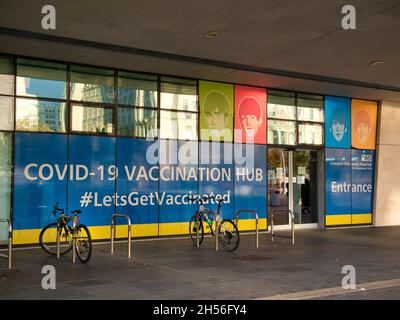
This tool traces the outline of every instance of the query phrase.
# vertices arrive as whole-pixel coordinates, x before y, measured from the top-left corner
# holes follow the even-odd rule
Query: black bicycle
[[[73,246],[74,239],[76,243],[76,251],[78,258],[82,263],[86,263],[90,260],[92,252],[92,239],[89,230],[86,225],[78,224],[80,219],[78,216],[81,212],[81,210],[75,210],[71,212],[74,216],[66,215],[64,213],[64,209],[59,208],[59,202],[57,202],[50,215],[55,216],[58,212],[61,215],[57,218],[57,222],[51,223],[43,228],[39,236],[39,242],[44,251],[51,255],[57,255],[57,230],[59,230],[60,254],[61,256],[71,251]]]
[[[218,238],[219,242],[224,249],[229,252],[232,252],[238,248],[240,240],[239,230],[234,222],[229,219],[222,219],[220,215],[220,209],[222,205],[222,199],[216,200],[218,203],[218,208],[216,213],[212,210],[204,207],[203,203],[211,199],[215,199],[215,196],[204,196],[201,198],[191,198],[192,202],[199,204],[199,209],[193,217],[192,215],[189,225],[189,232],[194,245],[197,246],[197,223],[198,225],[199,246],[203,242],[204,236],[204,230],[205,228],[215,237],[217,222],[218,224]],[[208,218],[211,214],[212,219]]]

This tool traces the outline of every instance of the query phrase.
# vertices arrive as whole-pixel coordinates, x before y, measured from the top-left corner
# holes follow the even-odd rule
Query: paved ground
[[[15,251],[14,268],[12,272],[6,271],[6,259],[0,259],[0,299],[251,299],[299,293],[301,298],[304,292],[319,289],[337,288],[341,286],[342,277],[341,270],[343,265],[354,265],[357,271],[357,283],[361,284],[391,280],[398,284],[388,286],[384,285],[375,289],[357,290],[350,293],[344,290],[328,295],[322,294],[312,299],[400,299],[400,227],[327,230],[299,230],[296,235],[296,246],[291,246],[288,239],[278,238],[272,244],[268,234],[260,234],[260,249],[255,248],[253,235],[243,235],[239,249],[235,252],[230,254],[222,250],[218,252],[213,251],[214,239],[206,238],[201,248],[193,248],[190,239],[173,239],[150,241],[134,241],[133,246],[133,258],[130,262],[126,257],[126,244],[116,244],[116,255],[111,257],[108,253],[109,245],[95,244],[94,254],[89,264],[71,263],[71,254],[57,260],[40,249]],[[57,272],[57,290],[42,290],[41,285],[41,267],[46,264],[55,265]]]

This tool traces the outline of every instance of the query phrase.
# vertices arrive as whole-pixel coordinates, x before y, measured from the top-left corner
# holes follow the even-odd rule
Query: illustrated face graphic
[[[239,109],[239,117],[242,128],[247,136],[255,137],[258,131],[262,124],[261,109],[260,104],[253,98],[245,98],[241,103]]]
[[[337,141],[341,141],[343,138],[345,133],[347,132],[347,128],[346,128],[344,123],[341,123],[335,120],[333,120],[331,127],[332,128],[330,128],[334,138]]]
[[[221,130],[227,128],[229,119],[230,109],[228,101],[220,92],[212,91],[206,98],[204,102],[204,114],[207,124],[208,129],[212,129]]]
[[[338,142],[342,141],[347,131],[347,126],[346,115],[343,109],[339,108],[335,108],[332,112],[331,119],[329,127],[330,132],[331,132],[334,139]]]
[[[365,110],[361,110],[357,112],[355,119],[355,123],[356,133],[359,140],[361,144],[366,144],[372,132],[371,121],[369,114]]]

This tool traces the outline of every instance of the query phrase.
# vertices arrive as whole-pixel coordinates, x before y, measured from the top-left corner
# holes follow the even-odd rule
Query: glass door
[[[318,172],[317,151],[313,150],[298,150],[268,149],[268,210],[269,214],[275,209],[289,209],[293,211],[296,224],[314,224],[318,223]],[[274,217],[274,225],[289,225],[291,222],[290,214],[280,213]]]

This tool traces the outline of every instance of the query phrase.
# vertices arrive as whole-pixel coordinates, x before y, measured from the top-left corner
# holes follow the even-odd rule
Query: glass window
[[[152,107],[157,108],[157,76],[149,75],[145,75],[136,73],[120,72],[118,74],[118,104]]]
[[[115,94],[114,85],[114,71],[104,69],[71,65],[71,94],[70,99],[78,101],[98,102],[105,103],[114,103]]]
[[[319,124],[307,124],[299,123],[298,128],[299,145],[300,144],[321,145],[323,144],[323,125]]]
[[[297,104],[298,120],[303,121],[324,122],[323,96],[307,94],[298,94]]]
[[[197,140],[197,129],[198,121],[196,113],[181,112],[165,111],[160,111],[160,137],[163,138],[170,139],[193,140]]]
[[[17,78],[16,82],[17,88],[17,95],[33,97],[40,97],[60,99],[66,99],[66,93],[67,67],[65,64],[26,59],[17,59]]]
[[[296,145],[296,123],[293,121],[288,121],[268,120],[268,144]]]
[[[52,132],[66,132],[67,124],[67,110],[66,103],[40,100],[35,99],[17,98],[16,103],[16,130],[25,131]]]
[[[153,109],[139,108],[126,108],[118,107],[118,134],[121,135],[146,138],[149,137],[153,138],[157,136],[157,110]]]
[[[176,78],[162,77],[161,80],[161,108],[166,109],[173,109],[185,111],[198,111],[197,83],[197,81],[193,80],[180,79]]]
[[[12,156],[12,133],[4,133],[0,132],[0,219],[6,219],[10,217],[10,206],[11,188]],[[5,241],[8,236],[7,229],[7,225],[4,223],[0,223],[0,241]]]
[[[0,56],[0,94],[14,95],[14,72],[13,61],[12,57],[2,56]]]
[[[14,110],[13,106],[14,102],[14,97],[0,96],[0,130],[13,130],[14,126],[14,121],[13,116],[14,118]]]
[[[295,97],[295,93],[275,90],[268,90],[268,118],[286,119],[291,120],[295,120],[296,118]]]
[[[95,133],[104,134],[114,134],[113,114],[114,110],[112,108],[98,107],[87,106],[77,105],[72,105],[72,126],[71,130],[75,132]]]

